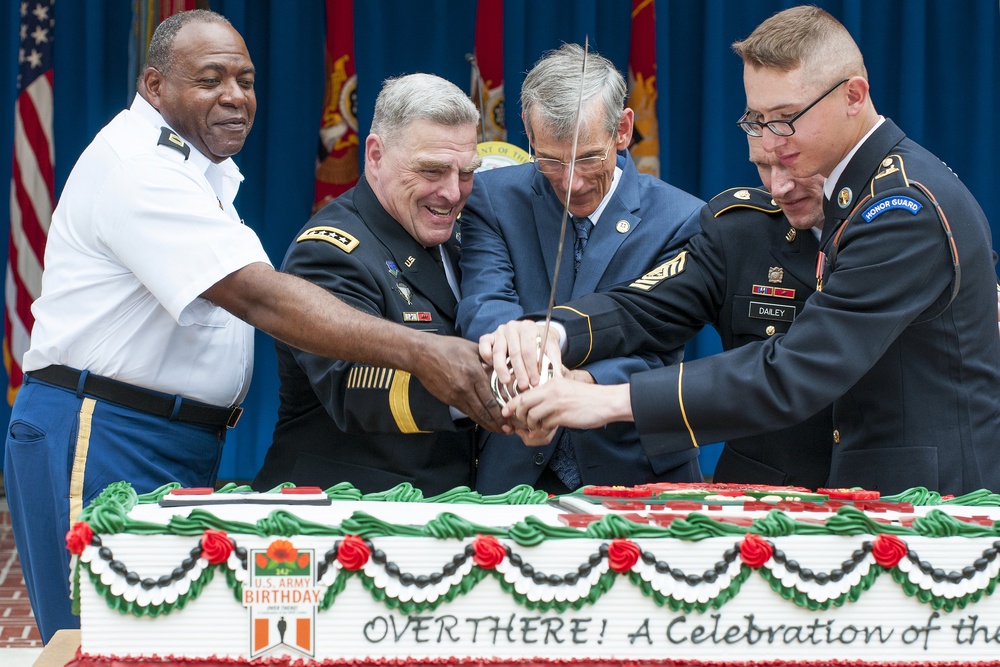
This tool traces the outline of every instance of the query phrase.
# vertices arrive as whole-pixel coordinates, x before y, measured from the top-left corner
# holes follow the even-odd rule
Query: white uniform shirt
[[[225,407],[240,403],[248,388],[253,366],[253,328],[199,295],[224,277],[253,262],[271,263],[254,231],[242,224],[232,204],[243,176],[230,158],[216,165],[191,145],[188,159],[177,148],[158,144],[165,120],[146,100],[137,95],[130,109],[120,112],[96,137],[75,165],[54,211],[47,241],[41,295],[32,306],[35,323],[22,367],[28,372],[58,363],[128,383]]]

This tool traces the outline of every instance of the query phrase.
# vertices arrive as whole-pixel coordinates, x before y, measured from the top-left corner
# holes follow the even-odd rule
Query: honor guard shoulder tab
[[[191,149],[180,136],[167,127],[162,127],[160,136],[158,141],[158,145],[166,146],[178,151],[183,155],[185,160],[189,157]]]
[[[778,214],[781,210],[768,191],[758,188],[731,188],[713,197],[708,203],[709,208],[715,218],[733,209],[748,208],[761,211],[770,214]]]
[[[296,239],[296,243],[300,243],[306,241],[323,241],[333,245],[348,253],[352,252],[359,244],[358,239],[346,232],[337,228],[328,226],[318,226],[306,230]]]

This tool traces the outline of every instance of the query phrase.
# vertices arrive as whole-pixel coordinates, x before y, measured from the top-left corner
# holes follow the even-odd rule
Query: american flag
[[[9,380],[7,399],[11,404],[22,381],[21,359],[28,348],[33,319],[30,309],[33,300],[40,294],[44,249],[54,204],[53,97],[53,52],[54,0],[23,0],[20,4],[20,41],[10,205],[9,259],[6,270],[5,287],[6,316],[4,326],[3,354]]]

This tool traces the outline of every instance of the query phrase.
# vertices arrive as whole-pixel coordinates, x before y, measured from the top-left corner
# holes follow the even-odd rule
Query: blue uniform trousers
[[[6,442],[4,479],[16,544],[33,612],[43,641],[47,642],[58,629],[79,627],[79,618],[72,614],[69,585],[69,554],[65,545],[65,535],[79,511],[110,483],[127,480],[140,495],[175,480],[186,487],[214,487],[226,429],[185,423],[143,413],[26,377],[14,404]]]

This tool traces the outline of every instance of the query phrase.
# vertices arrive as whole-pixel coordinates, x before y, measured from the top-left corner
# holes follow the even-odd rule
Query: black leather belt
[[[227,408],[217,407],[182,399],[175,415],[175,398],[98,375],[88,373],[84,381],[82,391],[86,395],[141,412],[186,423],[232,428],[236,425],[242,413],[242,408],[238,406]],[[28,377],[77,392],[82,372],[66,366],[53,365],[38,370],[27,372]]]

